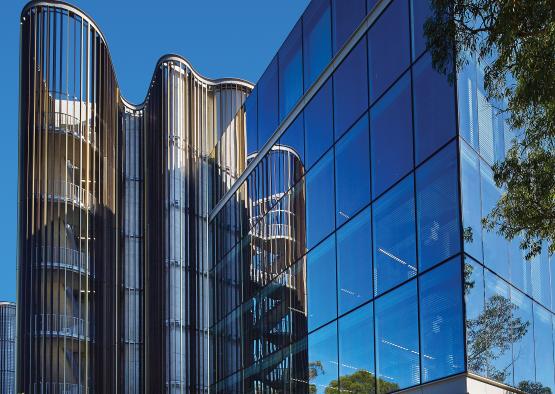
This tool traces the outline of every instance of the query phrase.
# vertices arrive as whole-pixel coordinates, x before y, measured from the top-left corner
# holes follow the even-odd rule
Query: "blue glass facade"
[[[504,156],[512,135],[503,118],[494,111],[501,104],[487,102],[483,87],[483,70],[471,60],[452,83],[433,69],[422,27],[430,11],[426,0],[351,1],[313,0],[270,66],[246,103],[247,148],[253,159],[236,186],[211,214],[213,239],[211,279],[215,290],[227,283],[222,271],[237,270],[241,279],[233,283],[234,304],[226,312],[213,316],[214,359],[227,361],[213,372],[215,393],[336,392],[387,393],[471,373],[524,390],[534,383],[555,390],[554,346],[555,272],[546,253],[527,263],[515,240],[510,242],[482,228],[481,221],[502,194],[493,183],[491,165]],[[294,151],[294,157],[283,157],[269,165],[277,147]],[[275,80],[274,98],[260,99],[270,80]],[[276,219],[277,212],[288,211],[291,215]],[[270,117],[276,120],[271,131],[266,120]]]

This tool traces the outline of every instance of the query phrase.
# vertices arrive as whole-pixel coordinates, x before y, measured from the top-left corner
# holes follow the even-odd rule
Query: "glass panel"
[[[368,107],[367,74],[367,64],[366,41],[364,37],[349,54],[336,70],[333,75],[334,97],[334,115],[335,139],[338,140],[341,136],[360,116]]]
[[[551,308],[551,289],[550,270],[550,266],[553,262],[552,259],[547,250],[547,245],[545,242],[541,253],[529,262],[531,266],[532,275],[532,297],[546,307]]]
[[[367,13],[369,14],[377,3],[378,3],[379,0],[368,0],[367,3]]]
[[[482,266],[470,258],[465,257],[464,278],[464,288],[466,312],[466,337],[467,351],[467,365],[468,371],[482,376],[487,376],[487,367],[489,350],[489,346],[483,346],[488,342],[483,340],[487,337],[486,322],[484,313],[484,270]]]
[[[483,244],[484,262],[486,266],[504,278],[510,280],[509,257],[508,252],[509,246],[507,240],[495,231],[483,231]],[[497,187],[493,179],[493,173],[490,167],[482,161],[480,167],[482,195],[482,218],[489,214],[501,196],[501,192]]]
[[[368,121],[368,116],[363,116],[353,127],[337,144],[335,149],[336,157],[336,222],[338,226],[353,216],[359,210],[370,202],[370,156]]]
[[[441,378],[464,371],[463,313],[462,307],[461,270],[460,256],[443,264],[423,275],[420,280],[420,330],[422,351],[421,355],[422,369],[422,381],[425,382]]]
[[[336,268],[335,237],[333,235],[307,255],[307,282],[308,304],[308,324],[309,332],[337,317],[336,292]]]
[[[316,94],[312,100],[307,105],[304,110],[305,118],[306,146],[306,169],[310,168],[333,143],[334,138],[333,133],[333,119],[332,96],[332,82],[330,78]]]
[[[417,164],[421,162],[456,135],[454,88],[448,81],[446,76],[439,73],[433,69],[430,55],[426,54],[413,67],[414,120],[416,152],[416,158]],[[425,4],[426,0],[422,0]]]
[[[477,119],[478,115],[477,110],[477,79],[475,66],[472,61],[465,65],[458,71],[457,80],[458,109],[459,113],[459,133],[463,139],[473,147],[477,151],[479,151],[478,123]]]
[[[375,393],[374,342],[373,311],[372,302],[347,315],[339,320],[339,355],[340,367],[339,369],[341,392],[348,393]]]
[[[430,0],[411,0],[412,26],[412,46],[413,60],[415,59],[426,50],[427,38],[424,32],[424,25],[428,18],[432,16]]]
[[[408,72],[370,111],[371,130],[372,194],[374,199],[413,168],[413,143],[412,126],[410,76]]]
[[[485,269],[485,296],[486,300],[481,320],[477,321],[472,333],[476,337],[477,345],[476,349],[489,378],[501,382],[512,385],[513,381],[512,370],[512,345],[514,334],[512,327],[524,329],[525,332],[528,328],[523,325],[521,320],[516,316],[514,304],[511,303],[508,284],[498,277]]]
[[[465,252],[471,255],[479,261],[483,261],[482,246],[481,202],[481,197],[480,184],[477,180],[480,176],[480,171],[479,158],[476,152],[461,140],[461,186],[462,190],[461,194],[463,215],[462,214],[463,224],[463,230],[464,248]]]
[[[296,155],[299,158],[301,166],[304,162],[304,142],[305,144],[304,128],[303,113],[301,113],[293,122],[283,134],[280,140],[280,144],[285,147],[293,149]],[[295,173],[295,181],[298,180],[297,176],[303,173],[302,168],[297,175]],[[295,167],[291,170],[297,170]],[[286,175],[286,177],[290,177],[290,175]]]
[[[299,21],[295,26],[282,46],[279,52],[279,107],[280,119],[284,118],[294,106],[302,94],[303,90],[302,59],[302,34],[301,22]]]
[[[379,18],[371,28],[368,34],[368,50],[370,73],[370,101],[371,103],[378,99],[383,93],[407,68],[410,64],[409,21],[409,15],[408,2],[405,0],[395,0]],[[361,83],[364,81],[357,81]]]
[[[420,380],[418,325],[417,287],[415,279],[375,301],[376,349],[376,363],[379,393],[386,393],[418,384]]]
[[[334,177],[334,172],[333,151],[329,151],[321,160],[306,176],[306,194],[307,246],[309,250],[316,244],[333,230],[335,226]]]
[[[337,387],[338,373],[337,329],[337,325],[335,322],[309,335],[308,340],[309,345],[308,349],[309,359],[309,394],[318,393],[325,394],[336,391],[332,387]]]
[[[452,142],[420,167],[416,172],[417,213],[418,223],[419,263],[420,270],[424,270],[456,254],[460,249],[458,186],[457,149],[456,144]]]
[[[310,2],[303,16],[304,71],[305,91],[308,89],[320,74],[331,59],[332,48],[331,43],[331,24],[330,5],[329,0],[315,0]]]
[[[372,269],[371,236],[370,208],[367,208],[344,226],[337,231],[338,285],[338,290],[339,314],[342,314],[356,307],[372,298]]]
[[[332,18],[333,24],[333,51],[334,55],[339,51],[351,34],[355,31],[366,15],[366,0],[351,0],[347,1],[343,0],[332,0],[332,8],[333,14]]]
[[[259,146],[263,146],[276,129],[278,124],[278,78],[277,57],[276,55],[260,79],[257,85],[258,91],[258,127],[259,133],[258,142]]]
[[[511,302],[516,305],[515,316],[521,322],[514,328],[513,333],[515,342],[513,344],[513,354],[514,384],[518,387],[529,382],[535,382],[534,346],[533,327],[533,321],[532,300],[527,297],[522,293],[513,288],[511,292]]]
[[[535,362],[536,382],[541,386],[537,389],[545,389],[544,393],[549,393],[546,388],[550,389],[552,393],[555,392],[555,375],[553,334],[552,319],[552,314],[547,310],[534,303],[534,331],[535,353]]]
[[[258,126],[257,101],[258,91],[256,87],[248,97],[245,103],[246,120],[247,150],[247,156],[248,156],[258,151]]]
[[[413,177],[409,176],[379,199],[374,205],[373,210],[374,262],[375,278],[375,290],[377,294],[381,293],[410,278],[417,274],[416,254],[415,217]]]

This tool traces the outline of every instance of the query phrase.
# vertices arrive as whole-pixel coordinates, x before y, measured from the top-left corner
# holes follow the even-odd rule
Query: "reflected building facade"
[[[238,79],[210,80],[199,75],[182,57],[167,54],[158,61],[144,103],[131,105],[120,93],[104,37],[93,21],[78,9],[60,2],[31,1],[22,12],[19,239],[18,391],[35,393],[152,392],[238,393],[427,392],[555,392],[555,271],[547,254],[525,262],[517,240],[510,242],[483,230],[480,222],[502,194],[493,181],[491,165],[503,158],[514,134],[497,110],[504,105],[486,100],[482,66],[471,56],[452,82],[433,68],[422,26],[431,13],[428,0],[312,0],[255,86]]]
[[[0,394],[16,394],[15,387],[16,342],[16,305],[12,302],[0,302]]]

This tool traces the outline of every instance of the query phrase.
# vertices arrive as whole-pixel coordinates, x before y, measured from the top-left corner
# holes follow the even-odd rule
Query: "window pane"
[[[359,210],[370,202],[370,156],[368,121],[368,116],[363,116],[343,138],[336,144],[336,207],[337,213],[336,218],[336,222],[338,226],[350,218]]]
[[[447,80],[446,76],[439,73],[433,69],[430,55],[426,54],[413,66],[414,86],[414,120],[416,152],[416,160],[418,164],[456,135],[454,88]]]
[[[494,380],[511,385],[513,384],[512,367],[512,344],[513,332],[510,325],[527,330],[519,319],[515,312],[515,308],[510,299],[509,285],[501,279],[487,270],[485,270],[485,296],[486,300],[482,319],[476,322],[476,327],[472,328],[478,340],[487,341],[485,344],[480,344],[477,350],[479,351],[478,356],[482,355],[482,362],[487,372],[487,376]]]
[[[375,198],[413,168],[413,145],[412,126],[410,80],[408,72],[370,111],[371,130],[372,192]]]
[[[427,39],[424,32],[424,25],[427,20],[432,14],[430,0],[411,0],[412,24],[412,45],[413,59],[416,59],[426,48],[426,43]]]
[[[379,18],[371,28],[368,34],[368,51],[370,71],[370,101],[372,102],[378,99],[381,94],[406,70],[410,63],[409,24],[409,15],[408,2],[405,0],[395,0]]]
[[[308,327],[310,331],[328,322],[337,317],[336,298],[336,268],[335,237],[333,235],[307,255],[307,282],[308,304]]]
[[[320,74],[331,59],[332,48],[331,47],[331,21],[329,0],[314,0],[309,5],[303,16],[304,71],[305,91],[308,89]]]
[[[332,82],[330,78],[321,88],[307,105],[304,110],[305,118],[306,146],[306,169],[310,168],[333,143],[333,119],[332,96]]]
[[[294,106],[302,94],[303,91],[302,58],[301,34],[302,32],[300,20],[295,26],[284,43],[279,52],[279,97],[280,119],[284,118]]]
[[[509,257],[508,252],[509,246],[507,240],[495,231],[483,231],[483,244],[484,262],[486,266],[504,278],[510,280],[509,271]],[[496,203],[501,196],[501,192],[497,187],[493,179],[493,173],[490,167],[486,163],[481,162],[480,167],[482,195],[482,217],[487,216],[494,207]]]
[[[461,196],[462,200],[464,245],[465,252],[471,255],[479,261],[483,261],[482,248],[481,200],[480,182],[476,181],[480,178],[480,171],[479,158],[476,152],[461,140]]]
[[[473,260],[465,256],[464,279],[464,288],[466,312],[466,325],[467,363],[468,371],[483,376],[487,376],[487,364],[488,360],[487,355],[483,350],[484,341],[482,339],[487,334],[484,323],[484,271],[483,267]]]
[[[555,392],[555,378],[554,351],[552,319],[552,314],[547,310],[534,303],[534,333],[535,351],[536,381],[544,387],[551,389],[551,392]]]
[[[333,19],[333,51],[334,55],[339,51],[346,41],[363,20],[366,14],[366,0],[351,0],[347,1],[343,0],[332,0]]]
[[[333,381],[337,385],[338,373],[337,329],[337,324],[334,322],[309,335],[308,339],[309,347],[308,356],[309,364],[309,394],[317,393],[326,394],[333,386]]]
[[[513,288],[511,292],[511,301],[516,306],[515,317],[521,321],[514,331],[513,355],[514,381],[515,386],[518,387],[525,382],[535,382],[533,322],[532,300],[527,297],[522,293]]]
[[[370,303],[347,315],[339,320],[339,340],[340,380],[341,392],[350,393],[375,393],[374,345],[373,308],[372,303]]]
[[[246,120],[247,150],[247,156],[248,156],[258,151],[258,126],[257,101],[258,91],[256,87],[248,97],[245,103]]]
[[[335,140],[339,139],[343,133],[347,130],[368,107],[367,76],[367,65],[366,40],[364,37],[347,56],[334,73],[333,77],[334,89],[334,114]]]
[[[463,313],[462,307],[461,270],[460,256],[443,264],[423,275],[420,280],[420,327],[422,351],[421,355],[422,367],[422,381],[425,382],[441,378],[464,371]]]
[[[419,384],[420,380],[419,362],[418,317],[416,280],[414,280],[378,299],[375,303],[376,347],[376,363],[378,382],[378,393],[385,393]]]
[[[291,168],[291,172],[295,171],[294,180],[297,181],[304,172],[302,166],[304,162],[304,129],[303,114],[301,113],[287,129],[280,139],[280,144],[284,147],[292,149],[294,151],[294,155],[300,160],[300,163],[291,163],[290,165],[296,168]],[[291,178],[291,175],[286,175],[286,177]]]
[[[321,160],[306,176],[306,206],[307,228],[307,247],[310,249],[333,230],[335,226],[334,181],[333,156],[333,151],[329,151]]]
[[[374,262],[375,268],[375,287],[377,295],[416,275],[417,271],[416,257],[415,216],[413,185],[413,177],[409,176],[379,199],[374,205],[373,210]]]
[[[424,270],[456,254],[460,250],[458,184],[458,176],[456,144],[452,142],[418,169],[416,173],[417,206],[418,228],[419,258],[420,269]]]
[[[261,78],[257,85],[258,91],[258,122],[259,135],[258,142],[259,146],[263,146],[276,129],[278,124],[278,87],[277,64],[277,56],[272,61]]]
[[[370,207],[359,214],[337,232],[337,246],[338,268],[339,314],[342,314],[356,307],[372,298],[372,269],[371,236]]]

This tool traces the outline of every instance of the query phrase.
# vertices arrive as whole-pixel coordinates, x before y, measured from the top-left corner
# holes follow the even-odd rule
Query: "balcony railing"
[[[48,314],[42,314],[38,315],[35,315],[35,334],[44,336],[48,335],[73,338],[83,340],[88,340],[89,336],[85,332],[85,323],[84,319],[66,315]]]
[[[52,382],[42,382],[34,384],[34,393],[49,394],[85,394],[89,393],[89,389],[84,387],[81,385],[72,383]]]
[[[40,265],[53,268],[73,270],[85,274],[90,272],[90,256],[84,252],[69,248],[48,246],[37,247],[37,253],[39,257]]]
[[[71,182],[59,181],[53,181],[48,184],[48,198],[56,200],[67,201],[86,209],[92,210],[96,204],[96,200],[93,195],[82,187]]]
[[[88,132],[83,131],[86,127],[86,123],[81,121],[76,117],[66,113],[58,112],[50,112],[48,115],[48,123],[49,131],[56,133],[67,134],[73,135],[75,137],[89,143],[96,148],[96,132],[92,131],[90,127],[88,128]]]

